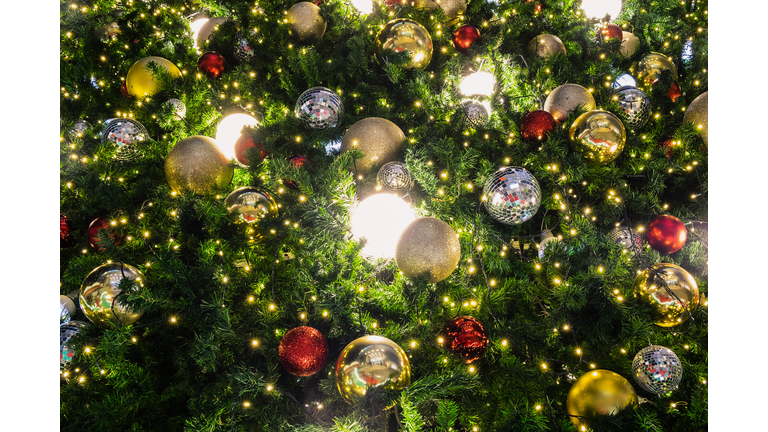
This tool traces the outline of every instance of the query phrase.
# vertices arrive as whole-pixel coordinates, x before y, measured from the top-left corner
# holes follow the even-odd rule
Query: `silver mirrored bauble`
[[[627,123],[631,129],[637,130],[643,127],[650,118],[652,107],[650,98],[641,90],[632,86],[625,86],[617,89],[614,94],[618,97],[618,104],[625,111],[627,118]]]
[[[549,248],[551,249],[555,247],[560,240],[556,237],[552,236],[551,237],[547,237],[543,239],[539,245],[538,251],[538,255],[539,259],[544,259],[546,249]]]
[[[248,62],[254,57],[255,51],[250,45],[248,41],[242,33],[238,33],[235,38],[234,56],[239,62],[244,63]]]
[[[477,100],[469,100],[462,102],[462,108],[468,122],[473,127],[478,127],[486,125],[490,118],[487,108]]]
[[[248,223],[253,223],[265,218],[275,217],[278,212],[278,207],[274,200],[267,192],[251,186],[247,186],[239,188],[232,192],[225,198],[224,203],[227,208],[229,213],[239,214],[241,220]]]
[[[67,367],[68,367],[74,357],[75,353],[74,349],[68,344],[69,340],[77,334],[80,330],[88,325],[86,322],[78,321],[70,321],[67,323],[60,325],[60,371],[62,371]]]
[[[73,141],[79,138],[82,138],[85,131],[92,126],[85,120],[77,120],[73,125],[67,132],[67,137],[69,141]]]
[[[71,315],[76,311],[76,307],[73,301],[68,297],[64,295],[60,295],[60,325],[69,322],[71,319]]]
[[[486,209],[493,218],[502,223],[512,225],[520,224],[530,219],[537,211],[541,203],[541,189],[535,177],[525,168],[517,167],[502,167],[493,174],[487,181],[483,190]]]
[[[115,159],[123,161],[135,160],[138,156],[138,146],[149,138],[148,132],[142,124],[135,120],[120,118],[107,119],[104,123],[105,126],[101,134],[102,143],[112,143],[116,145],[117,151],[115,155]]]
[[[636,87],[636,80],[631,75],[627,74],[623,74],[618,76],[615,81],[611,85],[611,89],[617,89],[626,86]]]
[[[337,94],[328,88],[322,87],[313,87],[304,92],[299,98],[296,104],[295,110],[295,114],[307,128],[322,129],[338,126],[343,116],[343,103]]]
[[[186,113],[187,109],[185,104],[180,100],[176,98],[173,98],[163,103],[163,109],[170,109],[174,115],[181,119],[185,118]]]
[[[643,244],[642,238],[638,232],[626,227],[617,227],[609,232],[608,236],[610,240],[624,248],[631,251],[635,250],[639,251],[642,250]]]
[[[132,265],[116,262],[117,263],[106,264],[96,268],[85,278],[79,292],[80,308],[90,321],[103,328],[108,328],[114,325],[121,326],[133,324],[143,315],[143,311],[136,311],[116,299],[123,292],[120,288],[121,280],[126,279],[132,280],[131,290],[135,292],[143,288],[144,277],[140,271]]]
[[[377,173],[377,182],[385,192],[398,193],[408,192],[412,186],[412,178],[410,173],[406,166],[403,163],[394,161],[396,162],[390,162],[382,166]]]
[[[693,58],[694,53],[693,48],[693,40],[689,40],[684,43],[683,48],[681,55],[681,57],[684,62],[688,62],[692,60]]]
[[[638,352],[633,361],[632,366],[632,374],[636,383],[647,391],[659,395],[673,391],[677,389],[682,378],[683,370],[681,362],[674,352],[667,348],[662,346],[651,345]]]
[[[71,320],[70,312],[69,311],[65,306],[64,304],[60,303],[60,325],[65,324]]]

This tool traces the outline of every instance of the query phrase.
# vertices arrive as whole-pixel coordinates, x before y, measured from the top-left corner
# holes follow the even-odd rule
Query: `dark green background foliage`
[[[685,108],[707,88],[707,1],[626,1],[616,22],[639,37],[642,46],[630,59],[615,54],[617,43],[601,42],[596,35],[596,20],[578,15],[580,1],[470,1],[462,22],[479,27],[483,38],[465,54],[456,53],[450,38],[455,28],[440,10],[378,7],[367,17],[342,0],[326,0],[319,6],[328,26],[323,38],[303,45],[292,39],[283,18],[292,1],[99,1],[82,3],[61,2],[60,54],[61,210],[72,222],[76,245],[60,252],[61,294],[76,292],[88,272],[109,260],[135,264],[145,275],[146,289],[125,299],[146,314],[133,326],[112,329],[88,328],[75,339],[78,353],[60,387],[61,430],[320,431],[575,430],[564,407],[573,379],[594,368],[611,370],[630,380],[633,355],[650,343],[668,347],[679,355],[685,371],[678,391],[657,397],[634,386],[647,403],[593,423],[596,430],[701,431],[708,429],[707,307],[698,308],[689,322],[669,330],[654,325],[630,293],[635,273],[651,262],[678,263],[696,277],[701,293],[707,293],[707,149],[693,127],[682,122]],[[392,120],[409,138],[400,156],[414,176],[415,186],[407,199],[422,215],[440,218],[460,234],[462,261],[449,278],[434,285],[403,278],[394,261],[368,262],[347,232],[350,208],[372,191],[376,172],[359,177],[353,172],[355,154],[326,151],[355,121],[374,116]],[[627,145],[619,159],[603,167],[588,166],[568,145],[568,127],[579,113],[574,113],[541,145],[520,140],[519,124],[524,112],[539,109],[549,91],[568,81],[592,89],[598,107],[622,116],[608,85],[651,51],[674,58],[683,95],[673,102],[665,95],[673,80],[666,75],[649,91],[655,116],[640,131],[627,130]],[[215,136],[217,119],[239,105],[262,121],[256,133],[269,157],[249,168],[237,167],[232,183],[203,196],[172,195],[164,174],[165,157],[176,142],[191,135]],[[375,332],[394,340],[409,354],[413,383],[405,391],[373,391],[357,406],[343,402],[331,375],[341,349],[357,337]],[[502,165],[526,166],[542,186],[543,205],[531,220],[513,227],[493,221],[480,204],[484,180]],[[394,17],[408,17],[424,25],[434,39],[434,57],[426,70],[405,70],[376,62],[374,39],[380,27]],[[605,236],[618,223],[639,228],[659,214],[673,214],[685,222],[690,236],[682,250],[666,257],[648,248],[633,257]],[[301,325],[316,327],[329,341],[329,363],[315,376],[300,379],[287,373],[278,362],[277,347],[284,332]],[[248,184],[271,191],[280,205],[280,216],[258,225],[265,239],[252,243],[221,203],[229,191]],[[437,343],[441,325],[456,315],[471,315],[484,322],[490,333],[490,346],[473,371]],[[147,56],[166,57],[186,72],[147,100],[124,97],[120,87],[132,63]],[[316,85],[339,92],[347,114],[338,128],[306,130],[292,112],[299,94]],[[468,71],[481,69],[493,73],[497,81],[489,124],[474,129],[462,118],[458,82]],[[198,14],[231,17],[201,50],[221,52],[231,67],[220,79],[198,78],[189,22]],[[142,122],[151,136],[132,163],[114,160],[115,148],[99,140],[104,120],[126,115]],[[87,227],[96,217],[115,217],[127,239],[99,253],[88,245]],[[545,60],[528,54],[527,43],[540,33],[559,35],[568,52]],[[256,50],[249,63],[237,63],[233,50],[239,29],[255,29],[243,34]],[[536,247],[544,228],[562,236],[562,242],[539,260]],[[183,122],[161,105],[170,98],[182,99],[188,110]],[[71,139],[67,132],[79,118],[93,125],[81,138]],[[115,21],[122,31],[113,38],[100,38],[99,28]],[[311,163],[297,170],[285,157],[304,154]],[[693,59],[682,61],[683,42],[693,40]],[[286,189],[283,179],[295,180],[302,190]],[[660,143],[675,140],[669,153]]]

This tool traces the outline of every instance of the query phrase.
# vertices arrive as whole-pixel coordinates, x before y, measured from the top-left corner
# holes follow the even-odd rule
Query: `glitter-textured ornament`
[[[60,213],[60,248],[65,248],[73,246],[76,242],[74,237],[72,234],[72,223],[66,215]]]
[[[695,279],[684,269],[673,264],[661,263],[645,269],[638,274],[633,285],[633,295],[641,302],[653,308],[651,318],[655,324],[664,327],[671,327],[685,322],[689,317],[688,312],[694,313],[699,303],[699,292]]]
[[[634,34],[630,32],[622,31],[622,40],[620,48],[620,52],[623,57],[628,58],[635,54],[640,45],[640,41]]]
[[[516,225],[521,224],[534,216],[541,204],[542,192],[537,180],[527,169],[519,167],[512,166],[499,168],[486,182],[483,191],[485,208],[494,220],[509,225]]]
[[[79,331],[88,326],[88,323],[81,321],[70,321],[60,326],[60,371],[64,370],[68,367],[75,355],[75,351],[69,342],[71,338],[75,336]]]
[[[464,54],[468,53],[470,47],[476,43],[481,39],[481,35],[479,31],[475,26],[469,25],[460,26],[454,33],[452,39],[455,49]]]
[[[590,427],[589,420],[599,415],[614,415],[631,404],[637,404],[639,400],[637,395],[631,384],[622,376],[611,371],[605,370],[592,370],[578,378],[569,391],[566,401],[566,408],[572,422],[580,431]]]
[[[708,146],[708,91],[701,94],[694,99],[688,107],[684,116],[684,122],[690,123],[695,126],[703,140],[705,146]]]
[[[359,338],[348,344],[339,355],[335,368],[335,380],[339,392],[347,402],[353,403],[362,399],[370,388],[379,387],[389,390],[401,390],[410,385],[411,375],[410,363],[407,356],[401,347],[391,340],[382,336],[368,335]]]
[[[352,149],[356,149],[364,153],[363,157],[355,161],[355,167],[360,173],[365,173],[378,166],[396,159],[402,147],[406,141],[405,135],[399,127],[391,121],[377,117],[369,117],[361,120],[352,125],[343,136],[340,152],[343,153]]]
[[[529,43],[527,48],[529,53],[546,59],[555,54],[566,54],[566,49],[561,39],[555,35],[549,34],[541,34],[532,39]]]
[[[163,103],[163,108],[171,111],[173,115],[179,119],[185,118],[187,109],[185,104],[180,100],[176,98],[172,98]]]
[[[427,67],[431,60],[433,52],[433,43],[431,37],[426,29],[422,25],[415,21],[404,18],[400,18],[388,22],[385,26],[379,33],[376,39],[376,56],[380,64],[386,63],[386,51],[391,50],[395,52],[406,52],[411,55],[411,60],[403,66],[407,69],[415,68],[422,69]]]
[[[227,68],[227,63],[225,59],[221,54],[214,52],[206,52],[198,59],[198,70],[211,78],[218,78],[224,73]]]
[[[543,110],[548,112],[559,122],[564,121],[570,113],[579,108],[588,110],[592,110],[596,109],[596,104],[593,96],[587,89],[580,85],[576,84],[564,84],[551,91],[545,101]]]
[[[627,227],[616,227],[608,233],[608,238],[613,242],[625,249],[631,251],[641,251],[643,246],[643,241],[641,235],[636,231]]]
[[[659,53],[651,52],[640,61],[637,68],[637,77],[638,81],[642,82],[645,86],[649,86],[659,79],[661,72],[668,69],[671,72],[673,81],[678,79],[678,73],[674,64],[664,55]]]
[[[462,357],[465,363],[471,363],[481,357],[488,345],[488,333],[485,327],[480,321],[473,317],[469,316],[461,316],[448,321],[443,328],[443,333],[445,340],[445,347],[451,352]]]
[[[490,119],[490,115],[485,105],[476,100],[465,100],[462,104],[462,109],[468,122],[471,126],[476,128],[486,125]]]
[[[246,152],[248,149],[253,148],[257,149],[260,158],[259,161],[264,160],[268,155],[261,143],[257,142],[255,137],[250,133],[243,133],[236,141],[234,146],[235,158],[239,163],[245,166],[250,166],[251,163],[247,157]]]
[[[84,134],[87,129],[91,128],[91,124],[85,120],[80,119],[74,122],[73,126],[67,131],[66,138],[71,142],[77,139],[82,138]]]
[[[117,22],[113,22],[109,23],[106,23],[102,25],[96,30],[96,34],[103,43],[109,40],[114,38],[121,33],[121,29]]]
[[[675,353],[671,350],[662,346],[651,345],[643,349],[636,354],[632,364],[632,371],[635,382],[646,391],[658,395],[668,393],[677,389],[682,378],[683,370],[681,362]]]
[[[635,87],[625,86],[615,90],[615,95],[618,97],[617,102],[627,115],[627,123],[631,129],[638,130],[643,127],[650,118],[652,107],[650,98],[641,90]]]
[[[283,337],[280,342],[278,350],[279,361],[286,370],[293,375],[304,377],[310,376],[321,370],[324,366],[328,357],[328,346],[325,337],[317,330],[311,327],[305,326],[301,326],[288,331]]]
[[[412,178],[410,173],[406,166],[401,162],[393,161],[382,166],[379,170],[377,176],[377,184],[381,186],[382,190],[386,192],[398,194],[406,193],[412,188]]]
[[[310,42],[316,39],[321,39],[326,30],[327,25],[320,13],[320,8],[316,5],[309,2],[299,2],[290,8],[286,16],[290,29],[290,33],[296,37],[301,42]]]
[[[560,242],[559,238],[552,235],[551,231],[548,230],[543,234],[542,239],[539,245],[538,250],[538,255],[539,259],[545,259],[547,247],[551,249],[555,247],[558,242]]]
[[[455,269],[459,261],[461,253],[461,246],[456,232],[444,221],[430,217],[421,217],[409,224],[399,238],[395,252],[395,262],[405,276],[412,279],[429,275],[428,283],[435,283],[446,279]]]
[[[343,104],[339,96],[333,91],[324,87],[313,87],[302,93],[298,99],[295,106],[295,114],[307,128],[316,129],[323,129],[335,127],[341,122],[344,113]]]
[[[135,160],[139,155],[138,150],[141,144],[149,139],[149,134],[143,125],[136,120],[123,118],[108,119],[104,123],[105,126],[101,134],[102,143],[111,143],[115,145],[117,149],[114,158],[120,161],[128,161]]]
[[[60,295],[60,325],[65,324],[70,321],[71,321],[71,317],[74,313],[76,309],[74,302],[68,297],[64,295]]]
[[[431,9],[435,9],[439,8],[442,9],[448,21],[446,25],[454,25],[458,20],[457,18],[465,13],[467,9],[467,0],[414,0],[413,4],[416,8]]]
[[[247,186],[236,189],[225,198],[224,203],[229,213],[239,215],[238,220],[249,223],[253,223],[266,218],[273,218],[277,216],[278,212],[278,207],[271,195],[265,191],[251,186]]]
[[[106,249],[103,245],[107,240],[101,238],[98,231],[103,230],[107,231],[109,239],[117,245],[121,244],[123,238],[117,231],[111,219],[103,217],[101,217],[92,221],[88,228],[87,234],[90,245],[96,250],[100,252],[104,251]]]
[[[130,97],[130,93],[128,91],[127,85],[126,81],[123,81],[120,88],[121,92],[122,95],[127,98]]]
[[[554,130],[557,124],[553,116],[549,112],[542,110],[535,110],[525,114],[521,120],[520,128],[521,138],[527,142],[543,142],[547,140],[548,133],[553,130]]]
[[[670,215],[659,215],[652,220],[648,225],[645,232],[646,239],[651,247],[662,254],[669,254],[677,252],[684,246],[687,238],[687,231],[683,222],[679,219]]]
[[[626,131],[620,119],[610,112],[601,110],[593,110],[580,115],[574,122],[570,128],[569,135],[572,149],[582,154],[586,163],[593,165],[604,165],[613,161],[621,154],[626,142]]]
[[[81,310],[90,321],[103,328],[108,328],[114,325],[121,326],[133,324],[143,315],[143,311],[134,310],[117,300],[118,296],[123,293],[119,286],[124,278],[133,281],[130,290],[135,293],[143,287],[144,278],[141,272],[133,266],[128,264],[118,262],[100,266],[93,270],[84,280],[79,292],[79,298]]]
[[[162,82],[153,78],[149,68],[149,63],[154,63],[160,67],[164,68],[173,78],[179,78],[181,73],[177,66],[168,60],[162,57],[150,56],[142,59],[133,64],[129,70],[126,77],[126,83],[127,89],[130,95],[141,97],[154,95],[159,90]]]
[[[234,174],[234,169],[224,155],[217,146],[214,139],[203,136],[193,136],[180,140],[170,151],[165,162],[165,170],[166,178],[172,190],[181,193],[191,191],[199,195],[203,195],[209,192],[212,188],[225,186],[231,182]]]
[[[229,18],[225,17],[212,17],[202,25],[197,33],[196,39],[195,43],[197,48],[203,48],[203,44],[208,42],[213,34],[218,28],[220,25],[229,20]]]
[[[248,41],[242,33],[238,33],[235,37],[234,55],[237,61],[241,63],[246,63],[250,61],[255,55],[255,51]]]
[[[606,23],[600,30],[600,34],[604,41],[620,40],[623,39],[623,32],[619,26],[614,24]]]

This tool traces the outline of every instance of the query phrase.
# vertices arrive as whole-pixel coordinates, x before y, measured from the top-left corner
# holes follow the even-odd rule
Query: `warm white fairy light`
[[[258,120],[249,114],[241,113],[233,113],[222,119],[217,128],[215,140],[220,151],[229,159],[235,158],[235,154],[234,145],[238,138],[240,138],[242,129],[246,126],[255,127],[259,125]]]
[[[469,75],[462,79],[461,83],[459,85],[459,90],[462,95],[467,96],[479,95],[489,97],[493,95],[495,84],[495,78],[491,73],[480,71]]]
[[[352,215],[350,223],[353,234],[359,238],[365,238],[367,242],[362,252],[366,256],[374,258],[393,258],[400,235],[405,229],[416,217],[414,209],[400,198],[392,194],[380,193],[363,200]]]

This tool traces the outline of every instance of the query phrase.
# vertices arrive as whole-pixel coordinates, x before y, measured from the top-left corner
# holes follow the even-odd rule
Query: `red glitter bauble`
[[[73,246],[75,244],[75,240],[71,233],[72,229],[72,224],[65,214],[60,214],[60,248],[65,248]]]
[[[130,97],[130,95],[127,88],[127,84],[126,81],[123,81],[121,85],[121,91],[122,95],[126,97]]]
[[[478,29],[471,25],[463,25],[456,30],[453,35],[453,43],[457,51],[466,54],[471,46],[476,42],[481,39],[481,35]]]
[[[604,40],[607,41],[618,40],[622,40],[623,36],[623,32],[621,28],[617,25],[613,24],[605,24],[600,31]]]
[[[446,324],[444,328],[444,332],[446,340],[446,348],[452,352],[463,357],[466,363],[470,363],[480,358],[486,349],[488,344],[488,333],[483,324],[478,320],[469,316],[462,316],[453,319]]]
[[[109,231],[109,237],[115,244],[119,245],[122,241],[122,237],[116,232],[111,224],[112,220],[102,217],[96,219],[89,225],[88,232],[88,239],[91,246],[98,251],[104,251],[105,247],[102,244],[102,239],[99,235],[99,230],[102,229]]]
[[[319,331],[311,327],[305,326],[301,326],[288,331],[283,337],[280,343],[278,352],[279,360],[283,367],[291,374],[304,377],[313,375],[323,368],[328,358],[328,346],[325,338]]]
[[[289,161],[290,161],[295,168],[302,168],[305,163],[309,166],[309,159],[304,156],[299,155],[295,156],[291,156],[285,159]]]
[[[198,69],[209,77],[213,78],[217,78],[221,76],[227,68],[227,64],[225,59],[221,54],[214,52],[207,52],[202,55],[198,61]]]
[[[246,150],[250,148],[255,148],[259,150],[261,161],[267,157],[267,152],[263,149],[263,145],[255,141],[253,137],[247,134],[244,134],[239,137],[235,143],[234,148],[236,160],[242,164],[250,167],[250,162],[246,156]]]
[[[520,130],[522,139],[527,142],[541,142],[546,141],[548,132],[552,131],[556,126],[556,122],[551,113],[541,110],[535,110],[524,115],[521,121]]]
[[[655,250],[663,254],[670,254],[676,252],[682,248],[686,241],[687,237],[687,231],[682,221],[674,216],[668,215],[660,215],[653,219],[646,228],[646,238],[651,247]]]

